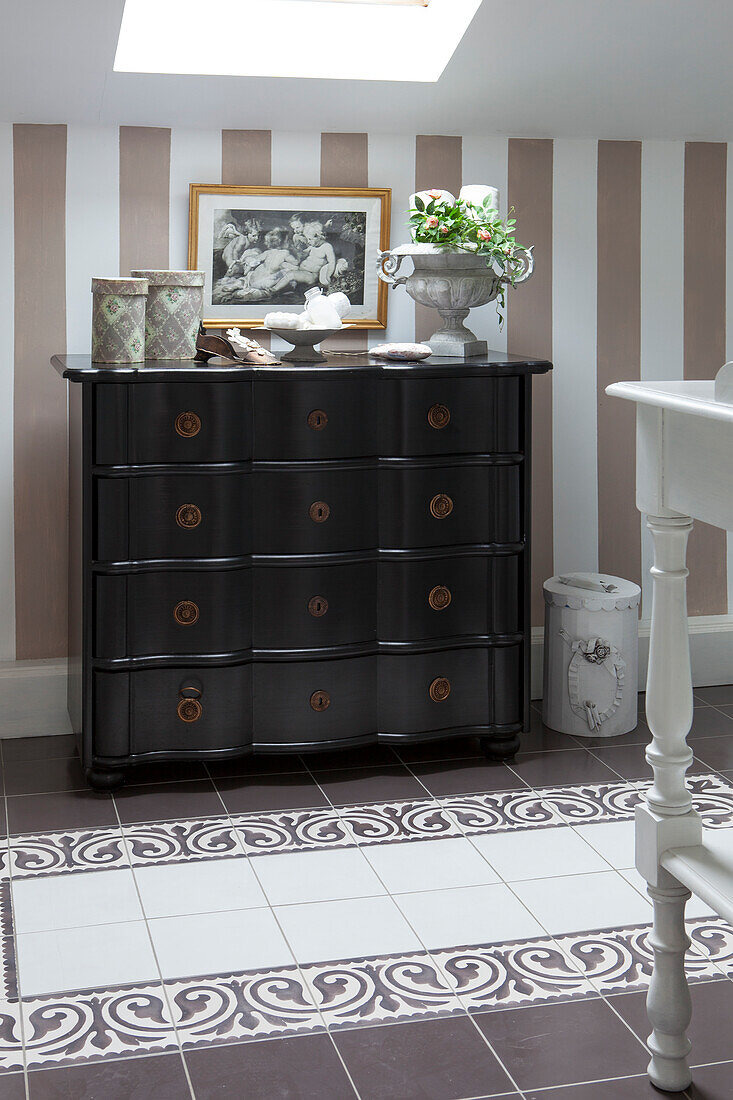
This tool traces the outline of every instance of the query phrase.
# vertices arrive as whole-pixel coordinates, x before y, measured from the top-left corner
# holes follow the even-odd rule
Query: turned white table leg
[[[689,943],[684,925],[684,908],[690,893],[660,865],[661,855],[669,848],[700,844],[702,836],[700,817],[693,809],[684,774],[694,758],[685,741],[692,722],[693,707],[686,596],[686,548],[693,521],[688,516],[649,516],[648,525],[654,540],[653,601],[645,715],[653,738],[645,753],[654,775],[654,781],[636,815],[636,858],[638,870],[646,879],[654,907],[654,926],[650,941],[654,954],[654,968],[646,1005],[653,1030],[648,1042],[652,1057],[647,1070],[654,1085],[673,1091],[682,1091],[692,1079],[687,1061],[690,1045],[686,1032],[691,1016],[691,1002],[684,969],[684,954]]]
[[[664,816],[687,814],[691,808],[691,798],[685,782],[685,773],[694,758],[685,741],[692,722],[693,706],[686,595],[686,546],[693,524],[689,517],[649,517],[647,522],[654,542],[654,563],[651,570],[653,581],[653,599],[646,699],[646,717],[653,738],[645,753],[654,773],[654,783],[647,795],[647,804]]]
[[[691,1075],[687,1060],[691,1045],[686,1033],[692,1014],[691,998],[684,968],[685,953],[690,942],[685,930],[684,915],[685,905],[691,894],[684,886],[662,889],[649,886],[648,891],[654,904],[654,923],[649,942],[654,954],[654,967],[647,998],[647,1013],[653,1029],[648,1039],[648,1046],[652,1056],[647,1070],[651,1081],[660,1088],[672,1091],[682,1091],[691,1083]]]

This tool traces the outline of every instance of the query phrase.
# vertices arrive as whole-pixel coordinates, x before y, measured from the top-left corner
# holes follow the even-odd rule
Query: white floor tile
[[[386,890],[360,850],[356,849],[317,851],[257,857],[256,873],[271,904],[279,905],[372,896],[385,894]]]
[[[576,826],[574,831],[588,844],[594,848],[612,866],[618,869],[634,868],[635,858],[635,822],[631,820]]]
[[[513,889],[550,934],[556,934],[646,923],[651,920],[651,909],[647,901],[616,871],[610,870],[606,872],[541,879],[515,883]]]
[[[501,877],[507,882],[570,874],[580,874],[608,869],[608,864],[567,826],[554,828],[479,835],[472,837],[472,842],[492,865]]]
[[[413,928],[428,949],[501,942],[543,936],[544,929],[505,884],[396,895],[395,900]]]
[[[12,889],[16,929],[21,933],[142,920],[143,916],[132,873],[129,869],[40,877],[32,879],[13,880]]]
[[[269,908],[172,917],[158,918],[148,921],[163,978],[170,978],[208,975],[292,964],[293,957]]]
[[[390,897],[379,897],[279,907],[276,911],[277,916],[299,962],[306,963],[421,950],[422,945]]]
[[[372,846],[364,849],[364,853],[390,892],[394,894],[399,893],[488,884],[499,882],[499,877],[486,862],[467,839],[463,838],[406,842]]]
[[[236,858],[135,868],[135,875],[145,913],[149,918],[244,909],[263,906],[267,903],[248,859]]]
[[[19,983],[22,996],[90,988],[108,988],[127,983],[160,979],[145,923],[138,921],[116,924],[21,934],[17,938]]]

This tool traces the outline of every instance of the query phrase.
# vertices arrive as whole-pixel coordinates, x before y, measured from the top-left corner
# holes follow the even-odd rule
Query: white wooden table
[[[637,403],[637,507],[647,515],[654,542],[653,601],[645,715],[653,737],[645,753],[654,774],[654,781],[636,815],[636,866],[646,880],[654,908],[654,926],[650,941],[654,954],[654,969],[646,1004],[651,1025],[649,1076],[655,1085],[675,1092],[685,1089],[692,1081],[687,1059],[691,1045],[685,1033],[691,1019],[691,1001],[684,969],[684,954],[689,943],[684,924],[684,905],[693,892],[724,918],[733,922],[733,834],[703,832],[701,818],[692,806],[684,774],[694,758],[686,740],[692,722],[693,706],[686,601],[686,545],[695,518],[726,530],[733,530],[733,405],[715,401],[714,381],[622,382],[607,387],[607,394]]]

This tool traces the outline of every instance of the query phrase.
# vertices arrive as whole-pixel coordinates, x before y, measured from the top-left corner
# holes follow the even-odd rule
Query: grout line
[[[18,938],[17,923],[15,919],[15,902],[13,888],[13,879],[12,858],[10,837],[8,803],[5,788],[4,752],[2,752],[2,739],[0,739],[0,748],[3,764],[2,769],[3,809],[6,837],[5,836],[8,874],[8,895],[12,933],[13,948],[15,960],[15,975],[17,991],[18,1025],[20,1034],[22,1067],[26,1100],[30,1100],[30,1088],[23,1007],[23,1003],[18,946]]]

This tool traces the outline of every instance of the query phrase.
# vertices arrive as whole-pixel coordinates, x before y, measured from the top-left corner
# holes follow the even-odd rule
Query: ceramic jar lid
[[[135,270],[131,272],[132,276],[147,280],[151,286],[161,285],[172,286],[204,286],[205,273],[201,271]]]
[[[148,291],[148,280],[144,278],[123,277],[121,278],[111,277],[109,278],[92,278],[91,288],[93,294],[138,295],[146,295]]]
[[[618,577],[602,574],[577,572],[570,574],[552,577],[543,584],[545,604],[594,611],[599,610],[621,610],[637,607],[640,601],[641,589],[636,583]]]

